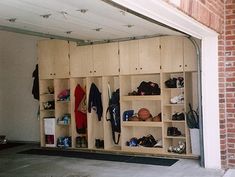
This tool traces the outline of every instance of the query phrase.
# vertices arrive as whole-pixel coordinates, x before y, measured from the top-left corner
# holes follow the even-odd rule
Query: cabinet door
[[[107,68],[106,63],[105,65],[106,51],[106,44],[96,44],[98,45],[93,45],[93,73],[94,76],[102,76],[103,74],[103,70]]]
[[[139,72],[138,67],[139,69],[139,47],[138,40],[133,40],[131,41],[120,42],[119,44],[120,56],[120,74],[134,74]]]
[[[182,72],[183,70],[183,41],[182,37],[171,36],[167,36],[165,37],[161,37],[161,61],[162,71],[165,72]]]
[[[140,73],[160,73],[160,50],[159,45],[160,47],[160,42],[159,38],[151,38],[149,39],[143,39],[139,40],[139,65]]]
[[[48,40],[43,40],[38,42],[38,51],[39,73],[39,77],[42,79],[50,79],[54,77],[54,60],[53,51],[54,46],[52,42]]]
[[[105,50],[105,58],[104,63],[105,69],[103,70],[103,74],[107,76],[115,75],[119,75],[119,61],[118,48],[118,44],[117,42],[115,43],[108,43],[104,45],[106,45]]]
[[[91,45],[83,46],[77,46],[77,44],[75,43],[71,43],[70,48],[70,68],[71,76],[74,77],[86,77],[93,73],[92,53],[92,47]]]
[[[184,71],[197,71],[197,59],[196,50],[192,42],[187,38],[185,38],[184,41]]]
[[[54,64],[55,78],[68,78],[69,76],[69,45],[68,41],[57,40],[53,40],[54,48]]]

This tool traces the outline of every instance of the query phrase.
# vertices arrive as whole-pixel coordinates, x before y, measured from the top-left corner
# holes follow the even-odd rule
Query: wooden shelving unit
[[[85,149],[101,151],[121,152],[151,154],[156,154],[181,157],[196,157],[191,154],[190,139],[188,128],[185,120],[172,120],[172,115],[178,112],[188,112],[188,104],[192,103],[194,109],[197,105],[195,84],[196,85],[195,73],[196,73],[195,57],[189,55],[189,52],[184,51],[185,46],[189,50],[195,50],[186,46],[188,38],[167,36],[148,39],[82,46],[77,46],[77,44],[72,42],[53,40],[39,41],[39,51],[40,107],[40,121],[41,143],[42,148],[46,146],[45,142],[44,119],[50,117],[56,120],[65,114],[71,114],[70,124],[55,124],[54,133],[55,141],[62,136],[66,136],[71,137],[71,149]],[[77,132],[76,126],[75,109],[75,100],[74,93],[75,89],[78,84],[83,88],[86,94],[86,102],[88,103],[90,87],[93,82],[101,92],[103,108],[103,114],[100,122],[95,111],[87,112],[87,131],[81,134]],[[120,88],[120,100],[121,134],[120,141],[117,145],[112,141],[111,126],[110,122],[105,119],[110,117],[106,112],[109,100],[108,89],[108,84],[112,92]],[[123,116],[124,111],[131,110],[136,114],[140,108],[147,108],[153,117],[161,113],[161,122],[147,121],[124,121]],[[139,138],[151,134],[157,141],[162,140],[162,148],[148,147],[127,147],[125,143],[133,137]],[[150,81],[158,84],[161,89],[161,95],[130,95],[134,90],[135,92],[142,81]],[[184,77],[184,86],[180,88],[166,88],[165,81],[173,77]],[[186,152],[183,154],[171,153],[167,151],[170,146],[176,146],[179,141],[184,141],[186,145]],[[177,127],[184,136],[167,136],[167,129],[170,127]],[[78,136],[87,138],[87,148],[77,148],[76,140]],[[62,101],[58,99],[58,94],[65,89],[70,89],[70,99]],[[171,104],[170,99],[180,94],[184,94],[184,102],[176,104]],[[43,109],[43,103],[48,101],[54,101],[55,105],[55,109]],[[96,148],[95,143],[96,139],[104,140],[104,148],[100,149]]]

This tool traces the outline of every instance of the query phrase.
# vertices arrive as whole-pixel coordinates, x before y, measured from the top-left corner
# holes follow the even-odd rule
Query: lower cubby
[[[122,129],[122,150],[132,152],[154,153],[152,154],[156,153],[157,154],[163,152],[162,133],[162,128],[160,127],[155,127],[137,126],[133,126],[135,127],[130,126],[129,127],[127,123],[127,126],[123,126]]]
[[[184,137],[165,137],[164,140],[165,147],[164,148],[165,153],[181,155],[185,155],[187,152],[187,147],[186,138]]]

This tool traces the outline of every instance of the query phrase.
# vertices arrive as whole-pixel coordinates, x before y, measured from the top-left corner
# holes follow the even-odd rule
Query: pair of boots
[[[104,148],[104,140],[99,139],[95,139],[95,147],[98,148]]]
[[[77,137],[76,138],[76,147],[79,148],[87,148],[87,141],[85,136],[79,136]]]

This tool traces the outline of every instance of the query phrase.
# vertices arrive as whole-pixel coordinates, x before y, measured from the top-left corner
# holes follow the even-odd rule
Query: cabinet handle
[[[49,74],[52,75],[52,73]]]
[[[187,64],[184,66],[187,67]]]
[[[142,67],[139,69],[142,70]]]
[[[93,72],[96,73],[96,71]]]
[[[135,68],[136,70],[138,69],[136,68]]]
[[[89,72],[92,73],[92,71]]]
[[[179,67],[182,67],[182,65],[179,65]]]
[[[56,75],[56,73],[53,74]]]

